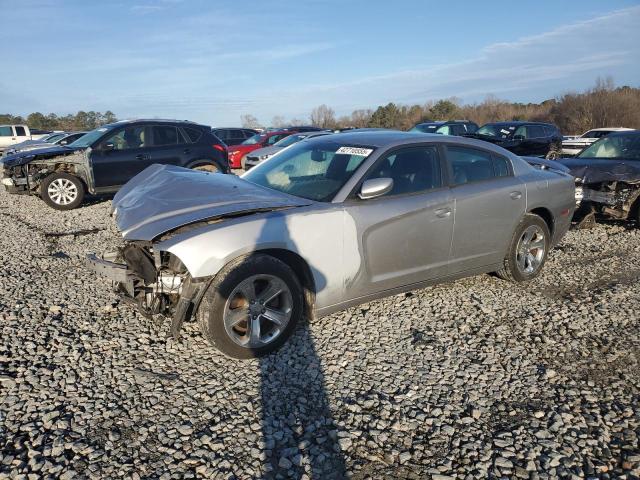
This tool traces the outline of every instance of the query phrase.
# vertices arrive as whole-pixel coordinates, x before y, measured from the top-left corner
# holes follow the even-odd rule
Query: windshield
[[[301,142],[294,145],[244,174],[242,178],[253,183],[282,192],[311,200],[322,201],[331,201],[365,159],[374,151],[374,147],[343,145],[335,141],[317,141]]]
[[[580,153],[577,158],[591,158],[614,159],[618,159],[622,158],[636,160],[640,160],[640,134],[634,134],[632,135],[623,135],[609,136],[599,139]]]
[[[423,124],[418,124],[413,127],[413,128],[408,131],[410,132],[432,133],[436,133],[436,131],[441,124],[431,123],[421,123]]]
[[[41,140],[45,143],[52,143],[66,135],[65,133],[56,133],[48,135]]]
[[[101,127],[87,133],[72,143],[68,144],[69,147],[78,148],[86,148],[90,146],[97,140],[100,138],[111,129],[114,127]]]
[[[295,135],[291,135],[284,138],[274,144],[274,146],[281,147],[286,147],[302,140],[308,136],[304,134],[297,134]]]
[[[476,132],[476,134],[500,138],[507,138],[512,135],[516,128],[515,126],[510,126],[502,124],[488,124],[479,128]]]
[[[591,130],[582,135],[582,138],[601,138],[613,132],[610,131],[604,130]]]
[[[265,134],[256,134],[242,142],[243,145],[253,145],[261,143],[268,136]]]

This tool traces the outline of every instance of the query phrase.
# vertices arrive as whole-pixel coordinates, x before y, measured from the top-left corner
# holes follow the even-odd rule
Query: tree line
[[[59,116],[53,113],[45,114],[38,112],[32,113],[25,117],[19,115],[5,114],[0,114],[0,124],[27,124],[31,129],[53,130],[76,131],[85,131],[92,130],[102,125],[117,121],[115,114],[108,110],[106,112],[84,111],[79,111],[75,114],[68,114],[63,116]]]
[[[308,123],[323,128],[333,129],[350,127],[361,128],[371,127],[407,130],[419,122],[460,119],[471,120],[480,125],[490,122],[519,120],[551,122],[557,125],[564,134],[579,134],[592,128],[611,127],[626,127],[640,129],[640,88],[626,86],[616,87],[611,78],[604,79],[598,78],[594,86],[582,92],[566,93],[540,103],[523,103],[511,102],[489,95],[481,103],[463,104],[457,97],[412,105],[400,105],[392,103],[372,109],[355,110],[349,115],[337,117],[333,108],[323,104],[313,109],[307,122],[296,119],[286,122],[282,116],[274,117],[272,126],[297,125]],[[241,120],[244,127],[253,128],[261,126],[254,115],[242,115]]]

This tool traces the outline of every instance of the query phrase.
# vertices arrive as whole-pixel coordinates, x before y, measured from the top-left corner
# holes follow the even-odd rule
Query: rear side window
[[[506,177],[511,175],[510,161],[506,158],[499,155],[493,155],[494,172],[496,177]]]
[[[153,136],[153,146],[160,146],[175,145],[179,143],[178,138],[179,138],[178,133],[177,127],[173,126],[152,126]]]
[[[26,136],[25,128],[21,126],[15,126],[16,136]]]
[[[187,137],[191,143],[196,143],[200,139],[202,135],[202,131],[198,129],[188,127],[183,129]]]
[[[1,126],[0,129],[0,136],[4,136],[9,137],[13,136],[13,132],[11,127],[9,126]]]
[[[542,126],[532,125],[528,126],[527,127],[527,138],[540,138],[545,137],[545,132]]]
[[[480,150],[465,147],[447,146],[448,157],[453,171],[453,180],[456,185],[460,185],[489,179],[494,176],[493,171],[492,157],[490,153]]]

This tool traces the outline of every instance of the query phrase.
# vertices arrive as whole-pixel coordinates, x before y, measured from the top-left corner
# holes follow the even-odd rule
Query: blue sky
[[[616,84],[640,85],[640,1],[623,0],[450,2],[442,1],[315,0],[297,1],[134,0],[128,1],[0,0],[1,30],[0,113],[26,114],[34,111],[63,113],[112,109],[120,118],[153,117],[188,119],[216,126],[239,125],[241,114],[253,114],[266,125],[276,115],[307,120],[311,108],[325,102],[339,115],[392,102],[415,103],[455,96],[466,102],[480,101],[488,94],[515,101],[540,101],[565,92],[589,88],[598,76],[612,76]]]

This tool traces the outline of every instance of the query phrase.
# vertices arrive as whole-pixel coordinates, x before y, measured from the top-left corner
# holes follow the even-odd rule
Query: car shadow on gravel
[[[345,479],[345,461],[340,447],[338,434],[326,394],[324,374],[307,322],[298,328],[294,337],[279,352],[260,359],[263,440],[265,444],[267,469],[272,471],[270,475],[285,478],[301,478],[303,474],[314,479]]]
[[[322,364],[315,347],[308,323],[304,318],[292,337],[276,353],[260,358],[260,389],[262,409],[262,430],[265,447],[267,478],[300,478],[304,475],[313,479],[339,479],[346,478],[345,460],[341,450],[337,430],[328,401]],[[289,248],[296,249],[284,216],[276,215],[265,222],[257,242],[259,244],[270,242],[275,238],[282,239]],[[327,285],[324,276],[310,264],[316,284],[314,290],[319,291]]]

